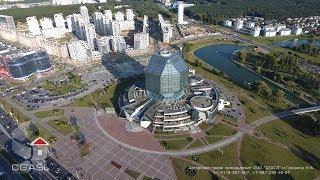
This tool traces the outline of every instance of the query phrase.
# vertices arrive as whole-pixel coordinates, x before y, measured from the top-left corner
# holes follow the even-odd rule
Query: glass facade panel
[[[166,99],[170,100],[178,98],[182,96],[184,89],[186,89],[188,84],[188,80],[189,70],[187,65],[184,61],[179,54],[172,54],[174,55],[167,56],[155,55],[150,59],[149,64],[146,71],[146,88],[153,97],[154,98],[156,97],[160,99]]]

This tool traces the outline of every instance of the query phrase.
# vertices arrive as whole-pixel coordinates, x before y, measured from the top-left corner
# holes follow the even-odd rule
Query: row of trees
[[[90,14],[96,11],[103,11],[107,9],[113,10],[114,7],[125,4],[130,5],[130,8],[133,8],[135,12],[138,17],[142,17],[143,15],[147,15],[151,18],[158,18],[158,14],[160,13],[166,18],[171,18],[173,13],[170,11],[157,5],[153,0],[122,0],[121,2],[111,1],[107,3],[97,4],[85,4],[88,9]],[[35,16],[39,18],[46,17],[53,17],[53,15],[59,13],[63,13],[65,16],[71,14],[75,13],[79,13],[80,4],[74,4],[76,5],[53,6],[45,6],[26,8],[20,9],[22,8],[15,8],[4,10],[0,10],[0,14],[13,16],[17,22],[25,22],[27,16]],[[127,7],[124,7],[124,9],[119,9],[119,11],[123,10]]]
[[[320,14],[320,1],[312,0],[281,0],[283,1],[275,0],[252,0],[248,1],[232,0],[184,0],[187,2],[197,4],[193,7],[185,9],[187,15],[196,19],[209,23],[216,23],[223,19],[235,18],[246,15],[254,16],[263,17],[267,19],[285,19],[289,17],[300,17],[315,16]]]
[[[279,103],[283,102],[285,98],[285,94],[283,90],[279,89],[272,91],[272,88],[268,86],[268,84],[267,83],[263,81],[258,81],[260,82],[255,82],[253,85],[253,89],[259,94],[269,99],[273,99],[274,102]]]
[[[317,46],[310,44],[303,44],[298,46],[286,47],[293,50],[299,52],[305,53],[311,56],[315,56],[315,57],[320,55],[320,48]]]

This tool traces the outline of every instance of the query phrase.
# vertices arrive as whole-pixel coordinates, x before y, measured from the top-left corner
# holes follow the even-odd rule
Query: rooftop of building
[[[204,108],[212,106],[213,102],[211,99],[205,96],[195,96],[190,99],[190,103],[191,103],[195,106],[197,107]]]
[[[161,53],[153,55],[150,60],[148,66],[146,70],[147,73],[157,74],[159,75],[163,74],[166,70],[169,71],[175,70],[178,72],[176,73],[181,73],[185,71],[188,71],[188,67],[184,60],[182,58],[178,53],[162,52]]]

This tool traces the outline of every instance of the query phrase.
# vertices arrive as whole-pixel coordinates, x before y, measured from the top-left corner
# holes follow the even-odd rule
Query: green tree
[[[274,101],[278,103],[283,101],[284,99],[285,94],[283,90],[279,89],[278,88],[275,92],[274,96],[272,97],[274,97]]]
[[[195,66],[197,67],[201,67],[202,65],[202,64],[197,58],[194,63]]]
[[[292,81],[290,79],[287,83],[287,85],[291,90],[294,86],[296,84]]]
[[[241,50],[239,53],[239,58],[240,62],[245,62],[247,58],[248,55],[247,54],[245,50]]]
[[[260,66],[256,66],[255,70],[257,73],[261,73],[262,69],[262,67]]]
[[[260,81],[256,89],[258,93],[268,98],[271,97],[272,93],[272,89],[268,86],[266,82],[262,81]]]

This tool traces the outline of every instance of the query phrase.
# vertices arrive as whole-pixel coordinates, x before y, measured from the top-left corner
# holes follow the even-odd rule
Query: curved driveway
[[[197,154],[199,154],[222,148],[240,139],[245,133],[243,131],[245,130],[239,130],[237,133],[217,142],[204,146],[196,148],[189,149],[183,150],[174,150],[160,151],[156,151],[148,150],[133,146],[127,144],[120,141],[108,134],[100,124],[97,117],[97,113],[95,111],[94,115],[94,119],[98,127],[106,136],[120,145],[124,147],[142,152],[162,155],[177,156],[187,156]],[[301,114],[318,111],[320,110],[320,104],[319,106],[315,106],[313,107],[300,109],[278,113],[277,114],[268,116],[260,119],[249,124],[245,125],[245,128],[254,129],[257,127],[270,122],[279,118],[288,116],[296,114]]]

